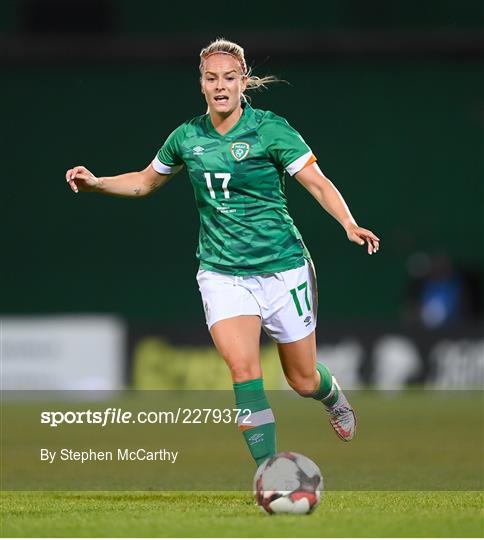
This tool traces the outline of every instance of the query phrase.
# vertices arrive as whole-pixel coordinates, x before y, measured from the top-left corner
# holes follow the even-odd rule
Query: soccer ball
[[[319,505],[323,486],[323,478],[318,466],[308,458],[295,452],[282,452],[264,461],[259,467],[254,478],[254,493],[257,503],[264,512],[271,514],[309,514]]]

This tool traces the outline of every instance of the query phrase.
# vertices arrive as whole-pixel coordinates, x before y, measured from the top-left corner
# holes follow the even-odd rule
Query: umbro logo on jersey
[[[248,155],[250,150],[250,146],[248,143],[242,142],[234,142],[231,146],[230,150],[234,158],[238,161],[240,161],[244,159]]]
[[[193,154],[197,156],[203,154],[205,150],[202,146],[197,146],[193,148]]]

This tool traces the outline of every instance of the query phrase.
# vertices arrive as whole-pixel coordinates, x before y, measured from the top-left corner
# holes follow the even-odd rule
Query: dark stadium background
[[[483,196],[483,64],[482,5],[480,1],[373,1],[301,2],[290,6],[278,1],[211,4],[197,2],[20,0],[0,3],[0,93],[2,104],[2,214],[8,225],[2,236],[3,274],[0,310],[4,316],[105,313],[118,315],[128,323],[130,351],[140,335],[153,332],[180,344],[209,344],[195,278],[198,218],[188,177],[184,172],[150,198],[140,200],[112,198],[89,194],[74,195],[64,183],[65,170],[82,163],[99,176],[144,169],[173,128],[206,110],[198,85],[198,55],[200,48],[219,35],[242,43],[256,75],[274,74],[288,81],[251,95],[253,106],[270,109],[287,118],[303,135],[316,154],[321,168],[339,186],[359,224],[375,231],[382,238],[382,250],[373,257],[347,241],[344,232],[292,178],[287,178],[289,209],[312,254],[318,272],[320,295],[320,340],[336,341],[349,332],[368,344],[383,332],[407,334],[427,351],[436,336],[482,340]],[[408,310],[416,285],[408,270],[421,254],[444,255],[469,279],[468,308],[453,325],[428,331]]]
[[[484,17],[482,0],[350,0],[227,2],[136,0],[0,0],[1,280],[0,284],[1,500],[0,536],[12,537],[287,536],[300,537],[482,537],[483,478],[484,298],[484,144]],[[265,339],[261,348],[265,387],[277,421],[278,448],[310,456],[322,468],[325,494],[320,508],[308,519],[266,519],[257,509],[250,490],[255,467],[234,425],[118,425],[67,425],[51,428],[39,422],[41,411],[162,410],[234,407],[229,371],[210,343],[195,278],[198,219],[191,186],[184,172],[147,200],[119,199],[92,194],[74,195],[64,182],[66,169],[82,163],[100,176],[144,169],[169,133],[184,120],[206,112],[198,81],[198,51],[219,35],[242,43],[256,75],[274,74],[288,81],[252,95],[253,105],[285,116],[302,134],[317,155],[321,168],[338,185],[360,225],[373,229],[383,239],[379,253],[371,256],[347,241],[344,232],[294,179],[287,178],[289,209],[315,260],[319,284],[318,355],[338,378],[358,414],[358,435],[349,446],[337,440],[316,402],[301,399],[285,385],[275,347]],[[176,466],[153,463],[39,463],[39,448],[109,449],[139,447],[180,450]],[[442,303],[459,283],[459,303],[444,321]]]

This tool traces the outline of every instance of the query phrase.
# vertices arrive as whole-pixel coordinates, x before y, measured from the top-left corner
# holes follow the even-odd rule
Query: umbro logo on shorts
[[[311,316],[307,316],[304,320],[304,322],[306,327],[310,325],[311,323]]]

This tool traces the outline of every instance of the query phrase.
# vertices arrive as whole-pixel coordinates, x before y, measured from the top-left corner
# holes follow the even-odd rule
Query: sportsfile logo
[[[179,407],[172,410],[143,410],[135,412],[114,407],[108,407],[104,410],[62,411],[40,411],[40,423],[55,428],[64,424],[91,424],[103,427],[115,424],[130,424],[134,423],[143,424],[203,424],[212,423],[216,424],[237,422],[239,426],[252,426],[251,413],[250,409],[208,408],[185,408]],[[257,434],[252,437],[262,436],[264,434]]]

